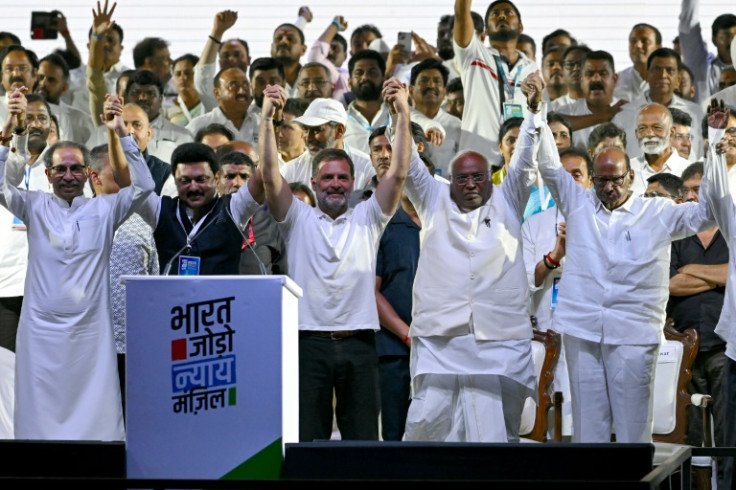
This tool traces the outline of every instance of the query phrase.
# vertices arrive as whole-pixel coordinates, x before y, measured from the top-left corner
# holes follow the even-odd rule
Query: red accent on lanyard
[[[256,242],[253,230],[253,218],[251,217],[248,222],[247,240],[241,245],[241,250],[245,250],[245,249],[248,245],[249,244],[254,245]]]

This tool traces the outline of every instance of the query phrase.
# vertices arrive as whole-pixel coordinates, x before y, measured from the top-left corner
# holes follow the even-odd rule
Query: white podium
[[[286,276],[125,276],[127,333],[126,374],[127,478],[228,479],[275,479],[280,477],[285,443],[298,442],[298,344],[297,303],[302,290]]]

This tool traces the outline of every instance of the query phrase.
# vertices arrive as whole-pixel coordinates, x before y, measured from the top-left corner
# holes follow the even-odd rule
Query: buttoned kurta
[[[78,195],[70,205],[53,194],[20,190],[8,184],[4,177],[8,148],[0,147],[0,203],[25,222],[28,230],[29,260],[16,346],[15,437],[19,439],[83,440],[124,440],[125,436],[112,325],[109,286],[109,261],[114,231],[154,188],[141,154],[130,137],[121,138],[130,169],[132,185],[115,194],[91,199]]]

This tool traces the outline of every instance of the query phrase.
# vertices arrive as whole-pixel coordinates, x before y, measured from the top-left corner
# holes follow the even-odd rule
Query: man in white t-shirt
[[[527,75],[537,70],[537,65],[516,48],[518,38],[523,29],[519,10],[512,2],[498,0],[491,3],[486,11],[486,30],[491,46],[487,48],[476,35],[470,8],[471,0],[455,0],[454,44],[455,53],[464,89],[465,101],[459,150],[474,150],[485,156],[490,161],[499,161],[497,136],[502,122],[511,117],[523,117],[526,110],[526,99],[520,90],[520,85]]]
[[[281,86],[268,86],[265,91],[260,138],[261,165],[268,208],[280,226],[286,240],[290,275],[304,292],[299,304],[299,440],[307,442],[330,439],[334,416],[342,439],[378,440],[379,394],[377,357],[374,334],[380,328],[375,296],[375,273],[378,247],[382,233],[398,206],[407,172],[411,141],[408,94],[404,85],[393,79],[385,85],[384,98],[397,110],[397,133],[392,149],[391,165],[379,182],[375,194],[351,209],[349,202],[355,176],[351,158],[341,149],[327,148],[317,153],[311,183],[317,197],[318,207],[309,206],[294,196],[290,187],[279,171],[275,129],[271,121],[287,100],[285,92]],[[337,401],[333,411],[333,395]]]

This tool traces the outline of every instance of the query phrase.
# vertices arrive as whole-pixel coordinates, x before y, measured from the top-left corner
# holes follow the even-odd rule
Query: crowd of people
[[[632,25],[628,40],[631,67],[617,72],[610,52],[578,41],[573,33],[555,28],[538,41],[523,33],[522,11],[510,0],[495,0],[482,13],[471,11],[471,0],[457,0],[438,21],[435,45],[412,32],[413,49],[386,41],[376,25],[358,25],[347,39],[348,19],[336,14],[317,39],[306,40],[302,29],[313,18],[309,7],[300,8],[298,20],[275,27],[270,53],[251,53],[247,40],[234,36],[238,12],[218,11],[200,54],[185,53],[172,60],[168,40],[148,36],[133,47],[134,69],[120,60],[124,32],[107,1],[94,8],[86,60],[81,57],[59,12],[56,25],[67,46],[40,58],[11,32],[1,32],[0,188],[0,346],[16,353],[14,437],[22,439],[125,440],[125,300],[120,275],[197,275],[288,274],[305,292],[299,303],[299,440],[330,440],[335,422],[342,439],[477,442],[517,442],[523,405],[537,391],[530,345],[534,327],[561,333],[563,350],[555,371],[555,388],[563,393],[563,432],[573,442],[651,442],[654,374],[665,323],[699,332],[699,344],[690,391],[712,395],[716,446],[736,446],[736,421],[726,413],[736,402],[736,329],[732,328],[736,259],[728,256],[734,239],[736,160],[736,15],[727,12],[714,19],[708,44],[700,26],[698,0],[682,0],[678,36],[669,47],[654,24]],[[731,488],[732,460],[725,458],[718,472],[724,488]],[[688,443],[698,446],[704,438],[698,423],[689,424]]]

